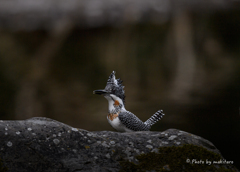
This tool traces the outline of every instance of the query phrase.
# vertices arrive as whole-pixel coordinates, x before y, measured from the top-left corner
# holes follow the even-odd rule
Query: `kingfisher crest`
[[[120,78],[118,79],[115,78],[115,73],[117,72],[113,71],[110,75],[107,82],[106,86],[104,90],[108,92],[109,94],[113,94],[122,99],[122,100],[125,105],[125,97],[124,86],[122,84],[123,81]]]

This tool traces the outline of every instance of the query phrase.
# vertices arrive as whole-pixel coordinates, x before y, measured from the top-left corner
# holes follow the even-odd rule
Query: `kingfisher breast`
[[[117,114],[108,114],[107,118],[109,123],[112,127],[118,131],[123,132],[128,132],[133,131],[127,128],[123,125],[118,117],[119,113],[115,113]]]
[[[121,129],[121,123],[118,117],[118,113],[114,114],[108,114],[107,118],[109,123],[114,129],[119,130],[120,127]]]
[[[107,119],[111,121],[112,121],[118,117],[118,113],[114,114],[108,114]]]

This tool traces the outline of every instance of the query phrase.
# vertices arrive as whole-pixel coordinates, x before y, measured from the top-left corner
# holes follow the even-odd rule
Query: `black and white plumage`
[[[128,111],[124,112],[121,112],[118,117],[122,124],[127,128],[134,131],[147,131],[149,130],[151,126],[149,125],[147,125],[143,122],[136,116],[132,113]]]
[[[132,113],[126,110],[125,107],[125,96],[124,87],[122,84],[122,80],[118,79],[115,78],[115,71],[113,71],[109,77],[105,89],[101,90],[96,90],[92,93],[102,95],[108,100],[109,109],[108,107],[109,114],[107,116],[108,121],[112,127],[121,132],[143,131],[147,131],[150,130],[151,126],[161,119],[162,118],[164,114],[162,110],[157,111],[155,114],[150,117],[147,121],[143,122],[136,116]]]
[[[144,123],[149,126],[151,126],[160,120],[164,115],[163,110],[160,110],[158,111],[153,115],[146,121]]]

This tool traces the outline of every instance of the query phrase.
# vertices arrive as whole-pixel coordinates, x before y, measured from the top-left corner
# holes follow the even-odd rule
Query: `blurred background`
[[[47,117],[60,121],[69,125],[91,131],[107,130],[115,131],[107,122],[108,104],[104,97],[93,95],[93,90],[104,88],[111,72],[115,69],[117,78],[121,78],[125,86],[126,100],[126,109],[132,112],[144,121],[158,110],[163,108],[165,115],[162,120],[152,127],[152,131],[162,131],[172,128],[183,130],[200,136],[212,142],[221,152],[227,161],[234,161],[234,165],[240,169],[240,101],[240,0],[207,1],[201,0],[145,0],[83,0],[79,1],[49,0],[36,1],[32,0],[19,1],[15,0],[0,0],[0,119],[7,120],[20,120],[35,117]]]

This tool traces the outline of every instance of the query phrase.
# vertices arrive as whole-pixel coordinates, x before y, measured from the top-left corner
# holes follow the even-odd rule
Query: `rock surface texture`
[[[19,121],[0,121],[0,171],[8,171],[12,172],[19,171],[68,171],[72,172],[81,171],[151,171],[173,170],[175,167],[169,162],[165,161],[165,158],[160,158],[159,162],[153,164],[149,168],[146,164],[151,164],[151,161],[158,161],[159,156],[165,154],[161,151],[168,147],[166,156],[171,155],[170,159],[175,160],[173,155],[177,155],[176,161],[182,162],[177,168],[182,170],[191,168],[195,170],[199,167],[211,167],[212,171],[221,170],[238,171],[231,163],[223,161],[219,164],[212,165],[200,164],[196,164],[200,159],[205,162],[204,157],[198,157],[199,153],[195,152],[192,148],[202,151],[206,159],[211,160],[211,158],[223,158],[220,153],[212,143],[198,136],[182,131],[174,129],[169,129],[163,132],[155,132],[149,131],[141,132],[123,133],[106,131],[92,132],[72,127],[54,120],[46,118],[31,118],[31,119]],[[177,156],[178,148],[187,148],[186,145],[191,145],[190,149],[187,153],[181,152]],[[186,162],[188,157],[191,162]],[[209,153],[212,157],[207,157]],[[141,165],[141,169],[136,168]],[[185,160],[180,161],[181,157]]]

